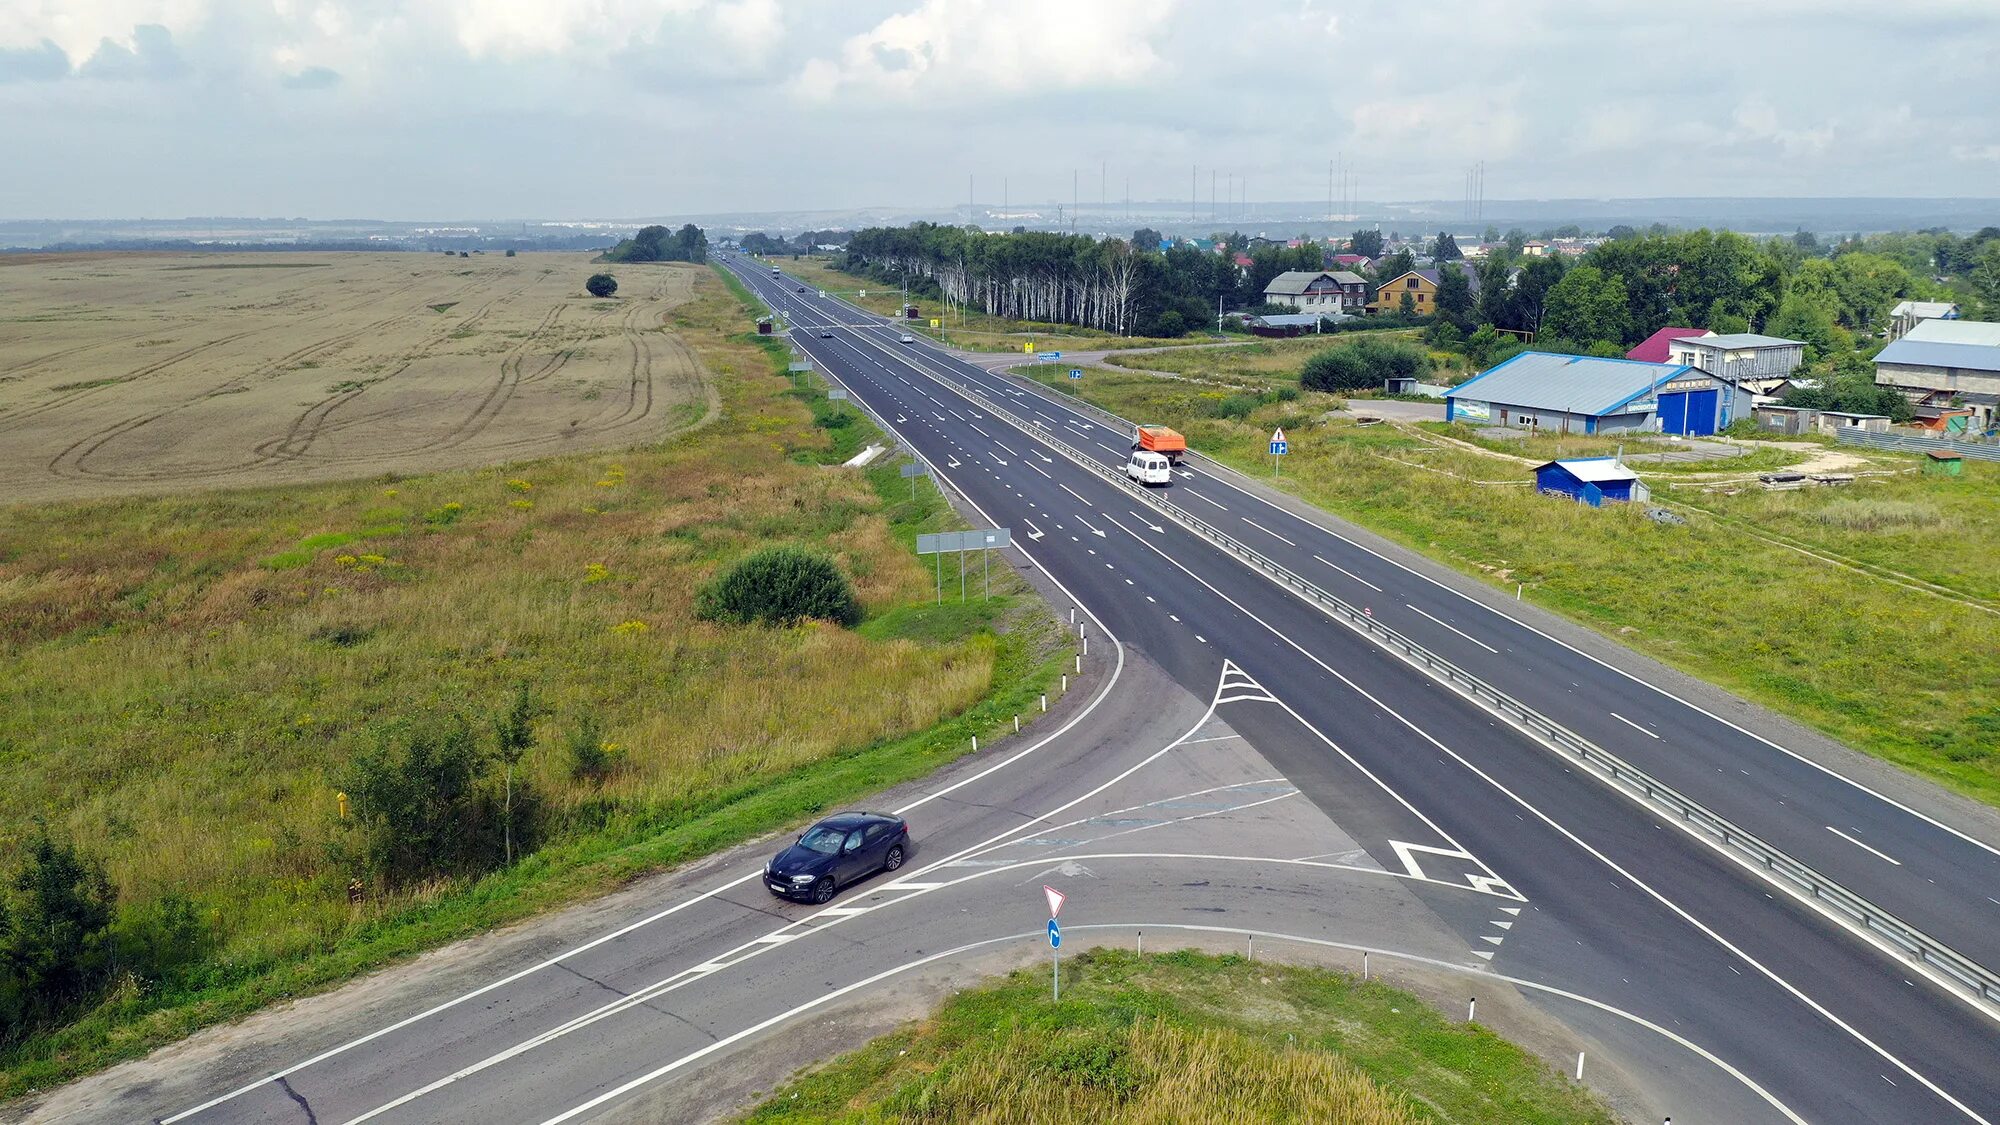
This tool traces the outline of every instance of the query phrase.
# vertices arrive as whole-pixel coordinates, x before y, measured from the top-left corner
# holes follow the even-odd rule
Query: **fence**
[[[1839,443],[1913,452],[1955,452],[1967,458],[2000,462],[2000,445],[1992,442],[1939,438],[1903,433],[1881,433],[1864,431],[1854,427],[1840,427],[1833,432]]]

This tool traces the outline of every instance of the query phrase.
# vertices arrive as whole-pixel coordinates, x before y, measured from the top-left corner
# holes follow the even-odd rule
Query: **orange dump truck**
[[[1155,452],[1165,455],[1174,463],[1178,465],[1186,454],[1187,446],[1182,435],[1167,426],[1154,424],[1139,424],[1132,445],[1133,451],[1143,450]]]

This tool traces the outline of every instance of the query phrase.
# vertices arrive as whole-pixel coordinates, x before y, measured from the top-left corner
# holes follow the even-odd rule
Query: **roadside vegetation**
[[[1336,972],[1180,952],[1148,956],[1098,949],[1065,959],[1061,1003],[1051,1003],[1046,969],[1024,970],[953,996],[931,1017],[793,1079],[744,1120],[759,1125],[794,1122],[915,1123],[1007,1125],[1063,1121],[1117,1123],[1286,1121],[1397,1125],[1431,1122],[1608,1123],[1615,1117],[1586,1090],[1482,1027],[1450,1022],[1410,993]]]
[[[1256,395],[1119,370],[1092,369],[1079,384],[1030,365],[1021,370],[1123,416],[1171,425],[1185,433],[1191,447],[1255,476],[1271,478],[1268,434],[1281,425],[1292,443],[1276,486],[1447,564],[1561,613],[1697,677],[1724,687],[1856,747],[1989,803],[2000,804],[2000,698],[1978,686],[2000,683],[2000,647],[1992,643],[2000,584],[2000,467],[1969,461],[1958,479],[1918,475],[1914,458],[1883,454],[1875,462],[1893,475],[1865,476],[1852,486],[1769,493],[1751,481],[1732,494],[1703,488],[1702,473],[1733,476],[1813,454],[1813,445],[1705,465],[1640,465],[1655,494],[1691,521],[1682,527],[1647,520],[1643,505],[1590,508],[1534,494],[1527,467],[1508,457],[1435,444],[1424,433],[1324,416],[1336,399],[1279,385]],[[1543,437],[1533,453],[1600,453],[1603,439]],[[1943,587],[1941,597],[1899,584],[1899,575]],[[1507,454],[1530,455],[1530,450],[1496,442]]]
[[[1033,340],[1039,350],[1098,350],[1185,344],[1185,338],[1129,336],[1070,325],[1011,319],[953,305],[948,314],[935,296],[912,294],[907,303],[919,305],[919,318],[904,321],[905,330],[935,339],[940,337],[957,349],[992,352],[1022,351],[1022,345]],[[896,316],[905,303],[897,286],[838,268],[833,260],[818,256],[778,257],[771,261],[805,284],[843,298],[880,315]],[[943,331],[928,327],[932,318],[945,320]]]
[[[874,432],[863,419],[782,375],[783,350],[746,332],[745,306],[706,271],[667,327],[698,352],[724,403],[717,421],[654,446],[466,472],[182,497],[14,507],[0,525],[0,853],[0,1097],[66,1079],[237,1014],[807,818],[862,794],[927,773],[1023,715],[1063,669],[1068,642],[1044,606],[1010,570],[995,575],[993,600],[933,606],[929,574],[910,549],[917,533],[959,525],[932,485],[912,489],[887,460],[861,473],[827,467]]]

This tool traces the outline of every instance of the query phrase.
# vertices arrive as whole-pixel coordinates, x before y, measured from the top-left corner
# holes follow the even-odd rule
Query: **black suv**
[[[893,815],[851,811],[831,816],[816,823],[766,865],[763,882],[772,893],[787,898],[821,904],[831,900],[838,888],[882,871],[895,871],[905,863],[910,846],[907,821]]]

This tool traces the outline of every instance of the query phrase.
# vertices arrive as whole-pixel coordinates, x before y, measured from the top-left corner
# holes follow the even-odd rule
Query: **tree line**
[[[651,262],[674,261],[701,263],[707,262],[708,242],[704,231],[690,222],[674,232],[659,224],[642,228],[631,237],[623,240],[603,255],[604,260],[612,262]]]

